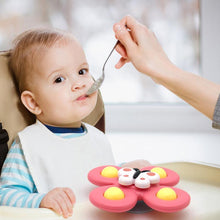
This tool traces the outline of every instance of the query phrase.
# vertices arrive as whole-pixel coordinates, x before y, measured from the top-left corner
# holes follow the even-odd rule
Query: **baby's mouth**
[[[75,100],[77,101],[81,101],[84,100],[89,96],[87,95],[83,95],[79,97]]]

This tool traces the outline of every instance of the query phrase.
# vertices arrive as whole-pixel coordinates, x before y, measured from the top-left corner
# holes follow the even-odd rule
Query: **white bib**
[[[46,193],[56,187],[71,187],[75,194],[77,203],[87,200],[92,186],[87,179],[87,174],[92,168],[103,165],[110,165],[115,163],[114,160],[110,144],[104,134],[94,127],[88,124],[83,124],[87,130],[87,134],[82,136],[69,139],[65,139],[54,134],[41,123],[38,120],[36,123],[26,128],[18,134],[27,164],[37,189],[39,193]]]

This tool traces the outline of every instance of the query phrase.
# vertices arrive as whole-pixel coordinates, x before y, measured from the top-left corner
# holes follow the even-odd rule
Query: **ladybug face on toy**
[[[191,197],[184,191],[180,189],[172,187],[179,182],[179,175],[173,171],[166,168],[152,166],[141,169],[132,168],[128,167],[122,168],[115,166],[102,166],[94,169],[89,172],[88,177],[89,181],[96,185],[101,186],[91,191],[89,198],[91,202],[96,206],[104,210],[112,212],[123,212],[131,210],[136,204],[138,200],[144,201],[146,205],[155,210],[162,212],[173,212],[178,211],[188,206]]]
[[[138,188],[143,189],[149,188],[151,184],[154,184],[159,183],[160,179],[160,177],[158,173],[152,172],[149,170],[142,170],[142,171],[136,168],[131,168],[125,167],[127,168],[123,168],[118,171],[118,183],[121,185],[125,186],[129,186],[133,184]]]

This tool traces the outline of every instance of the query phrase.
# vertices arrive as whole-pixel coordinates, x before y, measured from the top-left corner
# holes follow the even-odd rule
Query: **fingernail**
[[[122,26],[118,24],[114,26],[116,27],[115,28],[117,32],[121,32],[122,30]]]

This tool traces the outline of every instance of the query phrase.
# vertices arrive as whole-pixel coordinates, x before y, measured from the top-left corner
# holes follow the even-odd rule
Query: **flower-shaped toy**
[[[116,166],[102,166],[92,169],[88,174],[88,178],[91,183],[100,186],[91,191],[89,198],[92,204],[104,210],[112,212],[123,212],[131,210],[137,203],[137,201],[143,201],[146,205],[155,210],[168,213],[178,211],[189,205],[190,197],[188,193],[180,189],[173,187],[175,185],[179,182],[179,177],[177,173],[169,169],[156,166],[145,167],[141,170],[127,167],[123,168]]]

